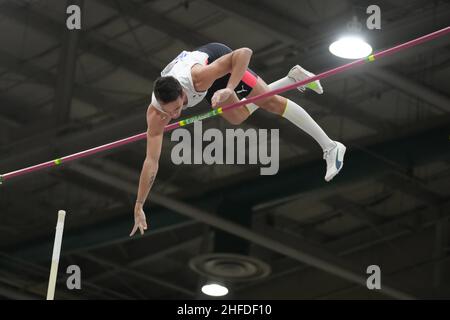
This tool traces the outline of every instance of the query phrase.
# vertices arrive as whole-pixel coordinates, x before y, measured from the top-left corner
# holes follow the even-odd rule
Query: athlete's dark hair
[[[174,101],[182,95],[182,89],[181,85],[178,80],[171,76],[157,78],[154,83],[154,87],[153,91],[155,96],[157,100],[163,103],[168,103]]]

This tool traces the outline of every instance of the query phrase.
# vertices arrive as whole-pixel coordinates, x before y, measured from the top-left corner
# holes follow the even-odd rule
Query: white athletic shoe
[[[344,163],[344,156],[346,151],[346,147],[341,143],[337,141],[334,141],[336,146],[324,152],[324,156],[322,157],[326,160],[327,166],[327,171],[324,179],[328,182],[334,178],[340,171],[343,167]]]
[[[296,65],[289,71],[288,76],[288,77],[292,79],[296,82],[304,80],[311,77],[315,76],[316,75],[306,70],[298,65]],[[299,91],[303,92],[308,88],[314,91],[319,94],[323,94],[323,89],[321,85],[319,80],[317,80],[300,87],[297,87]]]

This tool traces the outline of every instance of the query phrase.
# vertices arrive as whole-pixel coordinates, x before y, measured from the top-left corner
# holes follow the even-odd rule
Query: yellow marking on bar
[[[59,158],[54,160],[55,165],[60,165],[62,162],[63,161]]]
[[[375,61],[375,56],[374,55],[370,55],[368,58],[368,61],[372,62]]]
[[[220,106],[217,110],[218,115],[219,114],[222,114],[223,112],[222,106],[221,108]]]
[[[186,121],[184,120],[183,120],[179,122],[180,127],[181,126],[185,126],[186,125]]]

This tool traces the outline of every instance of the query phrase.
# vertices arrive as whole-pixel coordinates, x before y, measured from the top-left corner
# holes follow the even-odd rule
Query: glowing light
[[[331,44],[329,48],[330,52],[336,56],[347,59],[358,59],[363,58],[369,56],[372,52],[372,47],[363,39],[359,37],[353,36],[347,36],[339,39]]]
[[[228,294],[229,290],[225,287],[221,285],[214,283],[209,283],[211,284],[204,285],[201,290],[202,290],[203,293],[210,296],[214,296],[216,297],[220,296],[224,296]]]

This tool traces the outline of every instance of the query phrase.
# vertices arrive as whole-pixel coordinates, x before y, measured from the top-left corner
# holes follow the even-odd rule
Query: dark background
[[[56,299],[186,299],[205,298],[198,290],[207,278],[193,271],[189,264],[192,259],[210,253],[242,254],[267,263],[271,273],[255,281],[246,278],[255,268],[233,255],[206,268],[243,278],[237,283],[230,283],[231,299],[394,299],[404,297],[449,299],[450,295],[449,227],[450,165],[450,35],[321,81],[326,94],[290,92],[284,94],[304,107],[332,138],[344,142],[348,148],[344,170],[330,183],[324,182],[325,166],[320,149],[311,138],[284,119],[259,110],[240,128],[280,128],[280,171],[275,177],[260,176],[258,165],[172,165],[170,133],[166,135],[157,178],[146,211],[150,227],[145,236],[127,237],[133,224],[133,210],[140,170],[145,156],[145,142],[141,141],[64,166],[14,179],[0,187],[0,297],[6,299],[45,299],[57,211],[67,209]],[[82,31],[66,30],[66,0],[4,1],[0,2],[0,172],[7,172],[146,131],[145,115],[153,82],[162,68],[182,50],[189,50],[209,42],[222,42],[233,48],[248,47],[254,51],[251,67],[269,83],[282,77],[297,63],[316,74],[348,62],[330,55],[328,45],[340,35],[354,14],[365,25],[367,5],[376,4],[381,8],[382,30],[362,30],[376,52],[448,26],[450,19],[449,1],[347,0],[284,1],[197,0],[187,1],[99,0],[69,1],[82,4]],[[368,290],[364,284],[368,265],[379,265],[382,273],[382,290]],[[67,266],[74,264],[82,269],[82,290],[65,289]],[[234,128],[219,117],[203,121],[203,128]],[[237,237],[221,231],[225,219],[231,220]],[[183,118],[209,110],[204,102],[201,106],[183,114]],[[195,208],[219,218],[207,224]],[[258,241],[247,241],[256,234]]]

